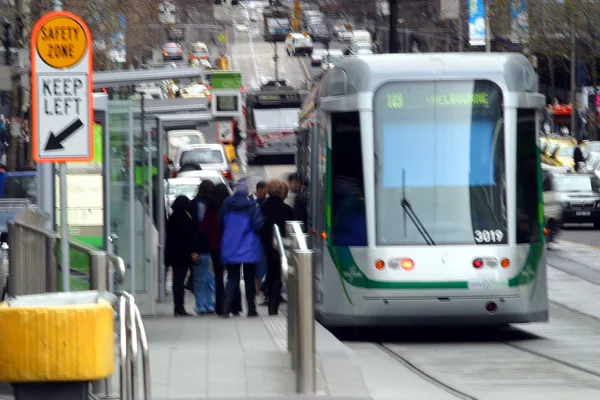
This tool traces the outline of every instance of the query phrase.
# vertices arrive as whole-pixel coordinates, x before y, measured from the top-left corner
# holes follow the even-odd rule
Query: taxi
[[[198,83],[194,83],[187,86],[182,90],[181,95],[182,98],[207,98],[209,106],[211,103],[212,95],[210,89],[206,85]]]
[[[548,136],[541,144],[541,162],[550,165],[558,166],[563,164],[557,164],[557,159],[552,157],[559,146],[568,147],[575,146],[576,143],[574,139],[570,137],[560,136]]]
[[[208,48],[205,43],[201,42],[197,42],[195,43],[190,43],[188,47],[188,56],[189,60],[198,59],[207,59],[211,56]]]

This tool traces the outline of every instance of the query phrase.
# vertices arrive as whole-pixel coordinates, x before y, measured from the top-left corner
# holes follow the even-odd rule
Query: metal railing
[[[8,222],[8,288],[7,292],[9,296],[36,294],[58,291],[58,274],[60,263],[58,256],[59,252],[60,235],[35,224],[18,220]],[[69,240],[70,248],[83,254],[83,269],[88,268],[87,274],[79,269],[73,278],[81,280],[85,285],[89,284],[89,290],[113,290],[115,281],[119,283],[125,282],[125,265],[123,260],[119,257],[75,240]]]
[[[150,364],[148,340],[140,312],[132,295],[125,291],[117,291],[113,304],[118,318],[118,322],[115,327],[116,331],[116,344],[115,348],[118,352],[117,362],[118,366],[117,371],[111,376],[101,381],[91,383],[89,398],[93,400],[109,399],[130,400],[151,400]],[[142,365],[141,371],[143,379],[142,394],[138,394],[139,384],[139,363],[141,359]],[[118,391],[115,390],[115,381],[118,373]]]
[[[313,251],[308,248],[307,240],[308,236],[303,231],[303,223],[298,221],[291,221],[286,223],[285,238],[281,233],[279,227],[275,224],[273,228],[274,234],[274,244],[278,251],[281,259],[282,279],[287,286],[288,305],[287,310],[288,334],[288,350],[291,354],[292,366],[296,373],[296,392],[305,394],[316,393],[315,329],[313,268],[312,263]]]

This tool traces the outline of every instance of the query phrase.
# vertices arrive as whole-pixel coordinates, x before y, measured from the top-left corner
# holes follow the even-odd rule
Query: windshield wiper
[[[405,213],[411,220],[423,238],[429,246],[436,246],[434,241],[417,215],[408,199],[406,198],[405,187],[405,168],[402,171],[402,189],[403,191],[402,196],[401,205]],[[406,230],[406,219],[405,217],[404,226]]]

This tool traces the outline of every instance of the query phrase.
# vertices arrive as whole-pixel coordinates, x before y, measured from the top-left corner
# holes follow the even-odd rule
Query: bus
[[[279,82],[284,85],[276,85],[268,83],[255,92],[248,93],[246,97],[246,142],[248,163],[257,163],[259,158],[265,156],[296,155],[296,143],[294,133],[294,129],[297,125],[302,102],[307,93],[285,85],[285,82]]]
[[[538,77],[524,55],[507,53],[469,54],[393,54],[346,57],[327,73],[303,105],[297,131],[297,170],[307,184],[307,231],[313,250],[317,319],[327,327],[394,325],[498,325],[548,321],[548,307],[543,204],[537,121],[545,102],[538,90]]]

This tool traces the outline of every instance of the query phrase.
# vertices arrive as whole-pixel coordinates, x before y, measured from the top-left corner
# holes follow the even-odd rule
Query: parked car
[[[188,145],[180,147],[176,160],[174,162],[174,169],[173,178],[177,177],[180,169],[186,164],[198,164],[204,170],[214,170],[219,171],[228,183],[233,184],[233,177],[232,168],[228,160],[223,146],[219,144],[203,144],[201,145]]]

